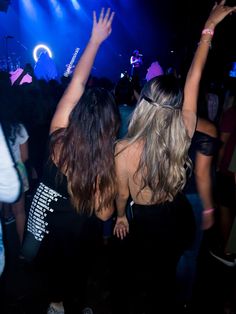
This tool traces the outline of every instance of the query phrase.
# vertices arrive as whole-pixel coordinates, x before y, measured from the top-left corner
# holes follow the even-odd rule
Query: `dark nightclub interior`
[[[0,314],[236,314],[236,57],[236,0],[197,0],[0,0]],[[2,183],[13,181],[14,175],[4,173],[5,158],[10,158],[20,187],[18,195],[10,200],[2,196]],[[103,7],[112,9],[99,15]],[[8,150],[8,157],[2,155]]]

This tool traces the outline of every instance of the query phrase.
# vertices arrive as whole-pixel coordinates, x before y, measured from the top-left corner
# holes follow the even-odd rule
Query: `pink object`
[[[203,29],[202,34],[208,34],[212,36],[214,35],[214,30],[209,28],[205,28],[207,29]]]
[[[23,69],[21,68],[19,68],[13,72],[10,72],[10,77],[12,85],[14,84],[14,83],[22,73],[23,71]],[[29,74],[25,74],[20,83],[21,86],[24,83],[32,83],[32,78]]]
[[[214,212],[214,208],[209,208],[211,209],[207,209],[203,211],[203,214],[208,214]]]
[[[163,70],[160,65],[156,60],[155,62],[153,62],[149,68],[148,68],[146,76],[146,80],[148,81],[157,76],[163,75],[164,74]]]

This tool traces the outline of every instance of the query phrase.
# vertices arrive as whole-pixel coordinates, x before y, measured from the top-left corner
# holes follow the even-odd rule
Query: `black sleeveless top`
[[[189,194],[193,194],[197,193],[197,189],[195,179],[194,173],[195,163],[197,152],[199,152],[204,155],[207,156],[214,156],[218,149],[219,145],[219,140],[205,133],[204,133],[197,131],[194,134],[189,151],[189,156],[192,161],[193,165],[193,171],[191,176],[188,180],[184,190],[184,193]]]

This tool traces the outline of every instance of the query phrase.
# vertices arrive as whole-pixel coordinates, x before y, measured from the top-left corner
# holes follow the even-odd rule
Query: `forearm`
[[[212,35],[213,37],[215,27],[229,14],[236,11],[236,6],[234,7],[225,6],[225,0],[223,0],[218,4],[216,3],[211,11],[209,16],[205,24],[204,29],[201,36],[200,41],[187,76],[184,92],[184,104],[183,106],[185,110],[189,110],[195,112],[196,112],[198,91],[199,87],[199,84],[206,61],[211,43]]]
[[[183,110],[187,110],[190,111],[195,112],[197,111],[197,99],[199,90],[199,86],[203,71],[204,68],[206,63],[211,43],[212,37],[212,35],[208,34],[202,34],[196,51],[191,65],[187,75],[186,82],[184,90],[185,99],[183,107]],[[204,29],[212,29],[213,32],[214,30],[214,24],[210,24],[208,21],[205,25]],[[188,97],[194,98],[196,101],[188,100]],[[191,91],[189,94],[189,90]]]
[[[199,41],[197,49],[190,68],[187,77],[190,78],[194,76],[200,80],[202,73],[203,69],[204,69],[208,54],[211,44],[212,36],[214,35],[208,34],[202,34]],[[206,22],[204,29],[209,29],[213,31],[214,32],[215,27],[214,23],[210,22]]]
[[[58,105],[59,108],[62,105],[66,102],[70,108],[70,110],[72,110],[79,100],[83,92],[89,76],[98,50],[100,45],[91,39],[90,40],[87,46],[76,67],[71,81],[63,96]]]
[[[72,86],[75,82],[76,85],[81,84],[84,88],[86,84],[92,68],[96,55],[100,46],[100,43],[99,43],[91,37],[85,49],[83,54],[80,59],[76,67],[72,78],[71,84]]]
[[[210,209],[214,207],[212,195],[212,187],[210,174],[207,174],[204,178],[196,176],[197,189],[203,205],[204,210]]]
[[[117,195],[116,199],[116,203],[117,215],[119,217],[123,217],[125,215],[125,211],[128,198],[120,196],[121,195]]]
[[[111,26],[114,15],[113,11],[110,15],[110,9],[108,9],[104,17],[104,9],[102,9],[98,22],[97,20],[95,11],[93,14],[93,25],[92,34],[90,39],[76,67],[71,81],[68,87],[62,97],[59,103],[51,123],[50,134],[54,131],[59,128],[66,128],[68,125],[68,119],[71,112],[76,105],[80,99],[83,93],[95,59],[96,55],[101,44],[111,33]]]

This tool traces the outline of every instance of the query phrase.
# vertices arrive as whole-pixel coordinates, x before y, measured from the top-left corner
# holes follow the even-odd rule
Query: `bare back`
[[[141,155],[143,148],[143,142],[137,142],[130,145],[127,140],[125,140],[118,143],[116,147],[116,153],[120,152],[115,158],[117,174],[119,190],[119,193],[130,194],[134,202],[138,204],[149,204],[152,196],[152,191],[148,188],[143,189],[139,194],[141,184],[141,178],[138,174],[134,180],[134,175],[137,171],[140,160]]]

